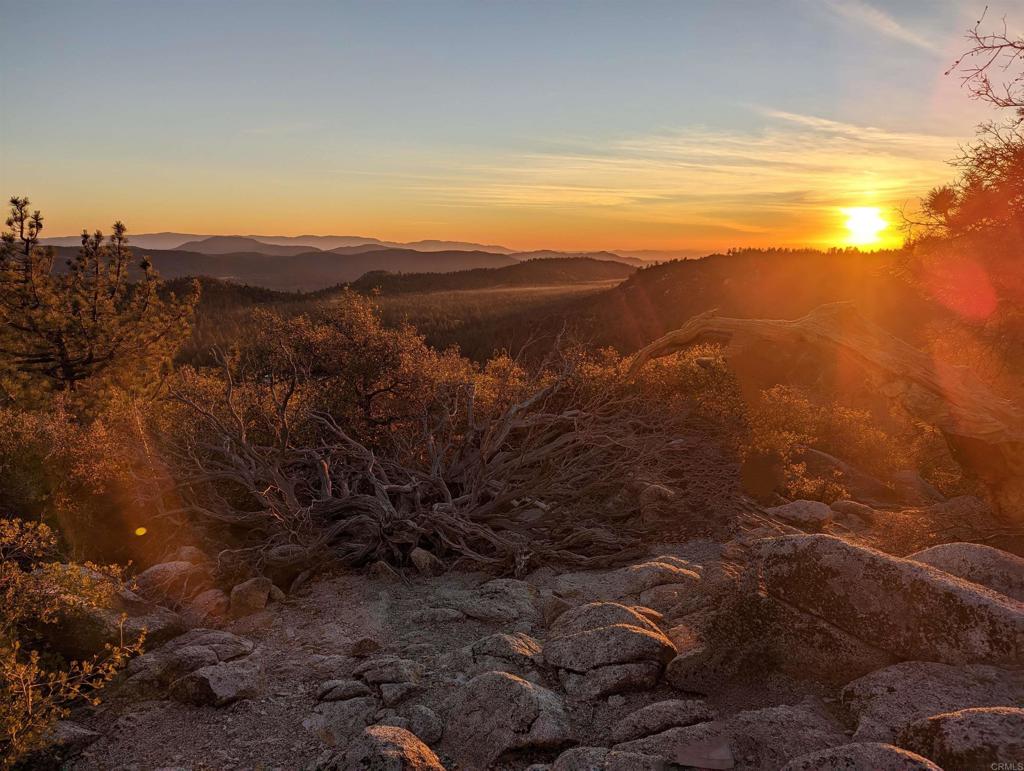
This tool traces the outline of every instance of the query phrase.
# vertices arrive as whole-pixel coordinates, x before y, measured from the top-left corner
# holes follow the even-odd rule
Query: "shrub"
[[[98,690],[123,667],[129,657],[141,649],[142,639],[108,646],[105,652],[89,660],[65,662],[47,650],[38,636],[39,625],[52,622],[67,612],[104,606],[116,584],[107,579],[120,580],[121,571],[111,566],[100,573],[96,565],[63,564],[54,559],[56,536],[47,526],[14,519],[0,519],[0,759],[0,764],[7,767],[44,744],[53,725],[68,713],[68,704],[81,698],[94,704],[99,702]]]
[[[822,403],[813,400],[804,390],[789,386],[778,385],[762,391],[760,401],[750,408],[750,433],[743,449],[745,454],[758,453],[778,458],[783,468],[788,496],[832,501],[848,495],[841,475],[823,478],[809,474],[806,465],[799,461],[800,450],[812,447],[837,457],[885,482],[895,470],[912,469],[947,493],[957,491],[962,482],[962,473],[949,454],[948,448],[936,429],[897,413],[884,416],[881,420],[866,409],[857,409],[826,401]]]

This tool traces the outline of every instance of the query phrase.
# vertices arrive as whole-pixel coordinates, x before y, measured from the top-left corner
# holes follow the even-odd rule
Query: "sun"
[[[890,225],[882,216],[879,207],[851,207],[840,210],[846,216],[845,225],[849,232],[846,241],[849,245],[860,246],[874,244],[880,241],[880,233]]]

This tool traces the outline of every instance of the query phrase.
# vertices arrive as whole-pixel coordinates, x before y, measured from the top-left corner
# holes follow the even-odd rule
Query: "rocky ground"
[[[152,628],[150,651],[133,662],[99,707],[79,710],[58,729],[55,746],[75,769],[523,769],[561,771],[648,769],[989,769],[993,763],[1024,764],[1024,559],[987,546],[967,543],[938,544],[935,522],[954,508],[976,506],[976,501],[963,500],[898,512],[880,512],[857,503],[795,502],[737,522],[728,540],[695,539],[652,546],[648,556],[622,568],[582,572],[541,569],[518,581],[466,573],[433,574],[439,566],[426,554],[417,555],[420,572],[402,577],[385,569],[321,577],[286,595],[266,578],[241,583],[229,594],[204,588],[205,555],[191,548],[139,576],[139,592],[182,612],[161,609],[137,597],[122,598],[133,623]]]

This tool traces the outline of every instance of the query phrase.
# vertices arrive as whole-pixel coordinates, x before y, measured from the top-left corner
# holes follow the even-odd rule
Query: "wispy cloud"
[[[862,0],[824,0],[824,4],[837,15],[861,25],[868,27],[885,36],[904,42],[931,53],[942,53],[941,48],[933,41],[902,23],[883,10]]]
[[[580,138],[557,147],[473,163],[462,153],[459,164],[445,164],[407,176],[399,185],[419,198],[428,198],[434,206],[493,210],[540,209],[550,216],[588,216],[629,225],[647,224],[685,228],[734,243],[744,235],[807,241],[809,237],[825,238],[823,226],[841,207],[855,205],[897,206],[949,176],[944,162],[956,149],[953,137],[889,130],[778,110],[759,108],[767,123],[759,131],[741,132],[696,128],[601,142]]]

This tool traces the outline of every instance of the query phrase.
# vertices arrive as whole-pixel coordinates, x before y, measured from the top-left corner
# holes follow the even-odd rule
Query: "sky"
[[[848,209],[877,206],[883,217],[953,174],[946,162],[991,110],[968,99],[956,76],[944,76],[985,4],[968,0],[400,0],[262,2],[258,0],[0,0],[0,194],[28,195],[46,218],[45,235],[66,235],[124,220],[131,231],[239,234],[343,234],[398,240],[433,238],[499,243],[518,249],[720,249],[745,246],[849,244]],[[1014,17],[1014,2],[991,1],[987,18]],[[891,225],[876,246],[899,240]]]

